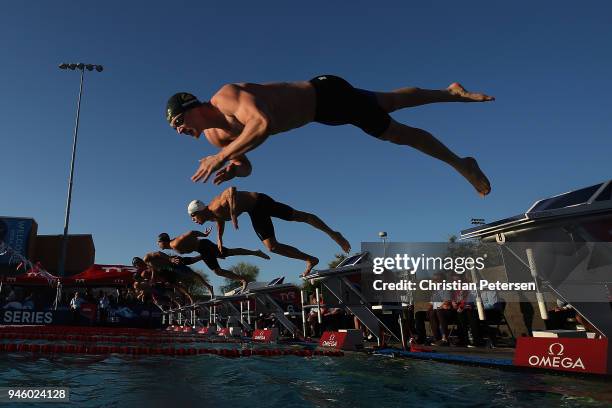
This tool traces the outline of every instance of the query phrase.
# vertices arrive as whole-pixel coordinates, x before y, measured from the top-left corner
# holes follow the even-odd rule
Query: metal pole
[[[322,323],[322,319],[320,303],[320,295],[319,288],[315,288],[315,292],[317,305],[317,316],[319,325],[323,324]]]
[[[84,74],[84,68],[81,68],[80,83],[77,105],[77,109],[74,132],[71,162],[71,167],[69,179],[69,185],[66,208],[64,229],[60,259],[58,269],[58,276],[64,276],[64,272],[67,244],[69,222],[72,192],[75,160],[78,135],[81,99],[83,90]]]
[[[244,324],[244,317],[243,306],[243,302],[241,299],[240,304],[240,323],[243,324]]]
[[[305,298],[306,298],[304,290],[300,290],[301,297],[301,301],[302,311],[301,311],[303,326],[303,333],[305,339],[307,336],[307,324],[305,310]]]
[[[535,284],[536,290],[536,297],[541,317],[544,321],[548,319],[548,313],[544,297],[540,289],[539,280],[539,276],[536,265],[535,261],[534,252],[532,248],[526,248],[526,254],[528,259],[529,267],[531,274]]]
[[[251,312],[250,303],[250,299],[247,298],[247,321],[250,326],[251,324]]]

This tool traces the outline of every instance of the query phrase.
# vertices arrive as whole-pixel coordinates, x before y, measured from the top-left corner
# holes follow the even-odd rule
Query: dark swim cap
[[[134,257],[132,260],[132,264],[134,267],[138,267],[138,265],[146,264],[145,263],[143,259],[138,257]]]
[[[170,124],[173,118],[180,114],[184,113],[202,104],[195,96],[189,93],[184,92],[180,92],[175,94],[168,99],[166,110],[166,119]]]
[[[158,235],[158,242],[170,242],[170,238],[168,234],[166,233],[162,233]]]

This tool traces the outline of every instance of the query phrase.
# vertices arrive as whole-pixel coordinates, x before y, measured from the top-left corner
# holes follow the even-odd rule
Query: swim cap
[[[138,267],[138,265],[146,264],[145,263],[143,259],[138,257],[134,257],[132,260],[132,264],[134,267]]]
[[[170,124],[177,115],[187,112],[189,110],[201,105],[201,102],[193,95],[189,93],[184,92],[180,92],[175,94],[168,99],[166,110],[166,119]]]
[[[205,204],[199,200],[194,200],[189,203],[187,210],[188,210],[188,214],[190,215],[197,212],[202,211],[206,208]]]
[[[158,242],[169,242],[170,240],[170,238],[168,234],[166,233],[160,233],[158,236]]]

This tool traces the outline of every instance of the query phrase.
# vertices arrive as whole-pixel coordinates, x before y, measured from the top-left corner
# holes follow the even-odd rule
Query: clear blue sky
[[[3,2],[0,11],[0,133],[1,215],[35,217],[41,234],[61,234],[79,74],[56,69],[59,63],[68,61],[104,64],[105,72],[86,75],[70,233],[93,233],[98,263],[124,263],[155,248],[155,236],[163,230],[175,235],[194,228],[186,212],[187,202],[196,198],[206,201],[222,190],[210,184],[193,184],[189,179],[199,159],[216,151],[209,144],[174,134],[164,120],[165,103],[170,94],[187,89],[204,100],[226,82],[305,80],[323,72],[341,75],[359,87],[382,91],[408,85],[440,89],[455,81],[498,97],[496,103],[431,105],[394,113],[395,119],[431,131],[460,155],[474,155],[492,182],[493,193],[481,200],[467,183],[444,164],[412,150],[377,141],[352,127],[327,127],[315,124],[272,138],[250,155],[254,168],[252,176],[234,183],[240,189],[264,192],[299,209],[315,212],[331,225],[345,233],[355,249],[384,229],[393,241],[442,241],[469,225],[470,217],[482,217],[490,221],[521,212],[537,199],[611,178],[612,121],[610,97],[612,64],[612,5],[602,1],[580,6],[575,2],[453,2],[413,5],[408,2],[306,2],[92,2]],[[303,224],[276,222],[278,240],[295,245],[327,262],[339,249],[325,235]],[[263,280],[282,275],[295,282],[304,263],[273,255],[269,262],[246,258],[222,261],[222,267],[244,259],[261,266]],[[240,231],[226,230],[225,245],[263,249],[244,215]]]

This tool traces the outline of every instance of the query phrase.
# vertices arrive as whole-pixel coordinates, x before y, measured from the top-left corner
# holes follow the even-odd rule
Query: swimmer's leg
[[[264,245],[272,252],[282,256],[305,261],[307,265],[306,269],[302,276],[308,275],[314,266],[318,264],[319,260],[315,257],[302,252],[298,249],[294,247],[284,244],[280,243],[273,237],[263,240]]]
[[[214,289],[212,285],[202,276],[198,273],[194,271],[192,272],[197,276],[197,280],[204,286],[205,286],[210,293],[211,294],[211,298],[214,298]]]
[[[430,133],[424,130],[407,126],[391,119],[388,129],[378,138],[400,145],[404,145],[412,147],[426,154],[442,161],[450,165],[472,184],[477,191],[483,196],[489,193],[491,189],[488,179],[480,169],[475,159],[470,157],[461,158],[454,153]]]
[[[390,92],[374,92],[380,106],[388,113],[390,113],[400,109],[433,103],[448,102],[481,102],[494,101],[495,98],[486,94],[469,92],[458,83],[454,82],[447,89],[441,90],[432,90],[413,87],[400,88]]]
[[[241,282],[241,286],[243,291],[245,289],[248,283],[246,279],[239,275],[233,272],[219,267],[214,269],[213,268],[213,272],[219,276],[220,276],[233,280]]]
[[[294,221],[306,223],[321,231],[325,233],[341,247],[344,252],[349,253],[351,249],[350,243],[344,238],[340,232],[332,230],[329,226],[324,223],[319,217],[313,214],[293,209],[293,217],[292,221]]]
[[[192,297],[183,287],[176,285],[173,287],[175,288],[189,300],[190,304],[192,304],[194,303]]]
[[[256,256],[265,259],[270,259],[270,257],[262,251],[260,250],[254,251],[256,250],[252,250],[241,248],[226,248],[224,255],[227,256]]]

